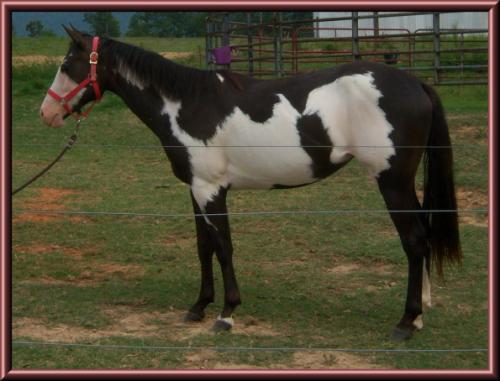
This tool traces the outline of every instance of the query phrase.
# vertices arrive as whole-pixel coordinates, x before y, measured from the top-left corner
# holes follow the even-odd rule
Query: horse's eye
[[[61,72],[67,72],[69,68],[69,65],[65,62],[61,65],[60,70],[61,68]]]

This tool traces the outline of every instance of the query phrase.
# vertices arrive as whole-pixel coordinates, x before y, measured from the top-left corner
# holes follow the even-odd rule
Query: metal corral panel
[[[391,17],[380,17],[379,22],[380,34],[389,34],[393,28],[395,33],[401,32],[401,30],[407,30],[412,33],[419,29],[432,29],[432,14],[418,15]],[[441,29],[486,29],[488,26],[488,12],[454,12],[452,13],[441,13],[440,19]],[[352,20],[341,20],[337,21],[316,22],[315,26],[319,28],[315,35],[320,38],[351,37]],[[373,34],[374,22],[372,18],[368,19],[360,19],[358,24],[360,36]],[[348,17],[352,17],[352,12],[314,12],[314,18],[322,19],[327,18]],[[373,15],[373,12],[358,12],[358,16],[369,15]],[[396,12],[379,12],[380,15]],[[365,28],[369,30],[362,30]]]

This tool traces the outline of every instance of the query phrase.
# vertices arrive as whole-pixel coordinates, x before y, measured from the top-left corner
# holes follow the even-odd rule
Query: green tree
[[[127,34],[127,36],[142,36],[165,37],[179,37],[202,36],[204,32],[204,19],[208,13],[204,12],[138,12],[131,18]]]
[[[120,31],[119,22],[112,14],[112,12],[85,12],[84,15],[84,21],[91,26],[91,32],[95,35],[106,37],[120,37]]]
[[[37,37],[41,35],[43,30],[43,24],[38,20],[33,20],[29,22],[28,22],[26,26],[26,31],[28,32],[28,36],[31,37]]]
[[[51,29],[46,29],[44,28],[41,33],[40,36],[47,37],[52,37],[56,36],[55,32]]]

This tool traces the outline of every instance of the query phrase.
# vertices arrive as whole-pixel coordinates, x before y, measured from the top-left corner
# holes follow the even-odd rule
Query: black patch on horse
[[[310,156],[313,162],[312,165],[313,176],[319,180],[328,176],[345,165],[345,163],[335,164],[330,161],[330,158],[333,147],[332,142],[324,127],[320,117],[316,114],[302,115],[297,122],[297,129],[299,133],[301,146],[303,146],[304,151]]]

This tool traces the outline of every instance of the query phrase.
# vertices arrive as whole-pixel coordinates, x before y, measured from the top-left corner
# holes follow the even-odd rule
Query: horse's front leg
[[[191,189],[194,202],[197,206],[200,213],[196,214],[204,220],[198,219],[196,224],[203,223],[203,229],[207,231],[209,239],[218,259],[222,272],[224,288],[224,306],[222,311],[217,319],[213,328],[216,331],[223,331],[231,329],[234,322],[232,316],[233,311],[241,302],[240,295],[236,279],[232,258],[233,250],[226,204],[227,189],[223,187],[215,187],[211,192],[207,192],[207,187],[205,183],[203,186],[199,186],[193,185]],[[213,283],[211,283],[212,290],[213,292]],[[204,287],[202,278],[202,288]]]
[[[191,195],[195,216],[197,239],[197,245],[198,255],[201,266],[201,286],[198,299],[185,316],[185,321],[193,321],[197,322],[202,320],[205,315],[204,310],[206,306],[214,301],[214,283],[212,265],[212,260],[215,249],[208,226],[196,201],[191,192]]]

